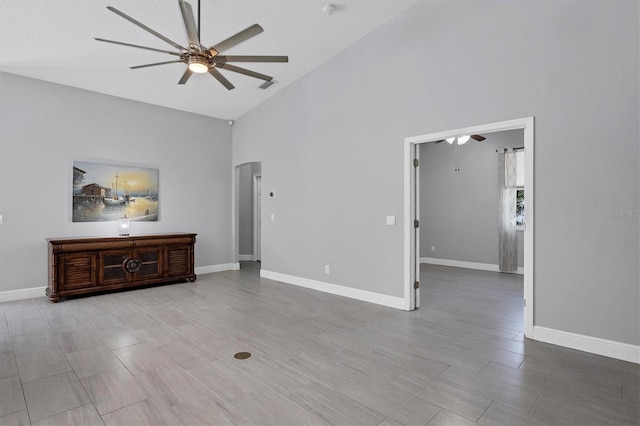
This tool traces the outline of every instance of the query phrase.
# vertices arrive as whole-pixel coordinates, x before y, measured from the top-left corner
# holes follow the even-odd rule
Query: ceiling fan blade
[[[234,88],[233,84],[222,75],[216,68],[212,67],[211,67],[208,72],[214,77],[223,85],[229,90],[235,89]]]
[[[222,62],[288,62],[288,56],[272,56],[250,55],[229,55],[225,56],[217,56],[216,59]]]
[[[130,69],[138,69],[142,68],[155,66],[173,63],[183,63],[183,61],[181,60],[177,60],[173,61],[168,61],[156,63],[142,65],[134,66],[130,67]]]
[[[433,142],[436,144],[444,142],[444,139],[435,141]]]
[[[131,22],[166,42],[171,45],[180,50],[188,50],[150,28],[140,22],[120,11],[114,7],[108,5],[107,9],[108,9]]]
[[[179,4],[185,25],[191,49],[201,52],[201,48],[199,39],[198,35],[198,31],[196,26],[192,9],[190,4],[183,0],[179,0]]]
[[[226,63],[221,64],[217,64],[217,66],[224,69],[242,74],[260,79],[267,81],[272,81],[273,77],[253,71]]]
[[[180,85],[186,84],[193,72],[187,67],[186,71],[185,72],[182,77],[178,83]]]
[[[470,139],[471,138],[479,142],[484,141],[486,138],[480,135],[470,135]]]
[[[105,42],[110,43],[126,46],[144,49],[159,52],[166,53],[177,56],[180,56],[180,53],[176,52],[159,49],[144,46],[127,43],[110,40],[106,39],[98,38],[93,38],[97,41]]]
[[[213,46],[209,50],[214,56],[264,31],[262,27],[258,24],[254,24],[246,29]]]

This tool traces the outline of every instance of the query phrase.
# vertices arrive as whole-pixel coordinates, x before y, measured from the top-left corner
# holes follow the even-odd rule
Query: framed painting
[[[73,161],[73,171],[72,222],[98,222],[113,221],[124,218],[136,221],[158,221],[159,201],[158,185],[159,181],[159,169],[113,164],[78,161]]]

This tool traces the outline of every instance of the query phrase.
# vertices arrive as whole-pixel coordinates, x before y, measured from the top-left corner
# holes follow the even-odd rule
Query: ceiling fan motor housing
[[[207,72],[210,66],[207,58],[196,54],[191,54],[188,59],[189,69],[194,72],[202,73]]]

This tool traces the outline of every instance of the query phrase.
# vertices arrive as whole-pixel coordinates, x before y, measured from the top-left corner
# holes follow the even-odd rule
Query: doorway
[[[420,213],[420,157],[419,152],[420,144],[431,143],[462,135],[486,134],[511,130],[523,129],[524,137],[525,166],[524,171],[524,193],[526,194],[527,210],[526,226],[523,232],[524,240],[524,298],[523,302],[524,316],[524,332],[526,337],[531,337],[533,333],[533,228],[534,224],[533,173],[533,117],[495,123],[405,138],[405,266],[405,302],[407,310],[413,310],[420,306]],[[457,163],[455,167],[460,168]]]
[[[236,255],[241,268],[250,265],[246,262],[256,262],[258,265],[252,264],[251,269],[259,268],[259,261],[261,260],[261,195],[262,167],[260,162],[251,162],[236,166],[236,212],[235,216],[236,222]]]

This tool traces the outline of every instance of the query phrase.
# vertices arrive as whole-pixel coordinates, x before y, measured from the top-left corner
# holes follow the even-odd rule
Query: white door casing
[[[253,237],[254,251],[253,249],[254,256],[254,260],[259,261],[261,260],[261,182],[262,178],[261,174],[253,174],[253,192],[254,196],[253,209],[254,207],[253,216],[253,228],[254,232]]]
[[[414,220],[419,220],[419,212],[417,207],[419,203],[418,182],[419,171],[414,167],[414,159],[417,159],[417,151],[419,144],[448,138],[466,134],[483,134],[502,131],[524,129],[525,175],[525,190],[527,206],[527,220],[524,232],[524,332],[526,337],[533,338],[534,312],[534,222],[534,117],[517,119],[410,137],[404,139],[404,236],[405,306],[407,310],[412,310],[419,306],[415,301],[414,283],[419,277],[419,245],[419,237],[414,226]]]

